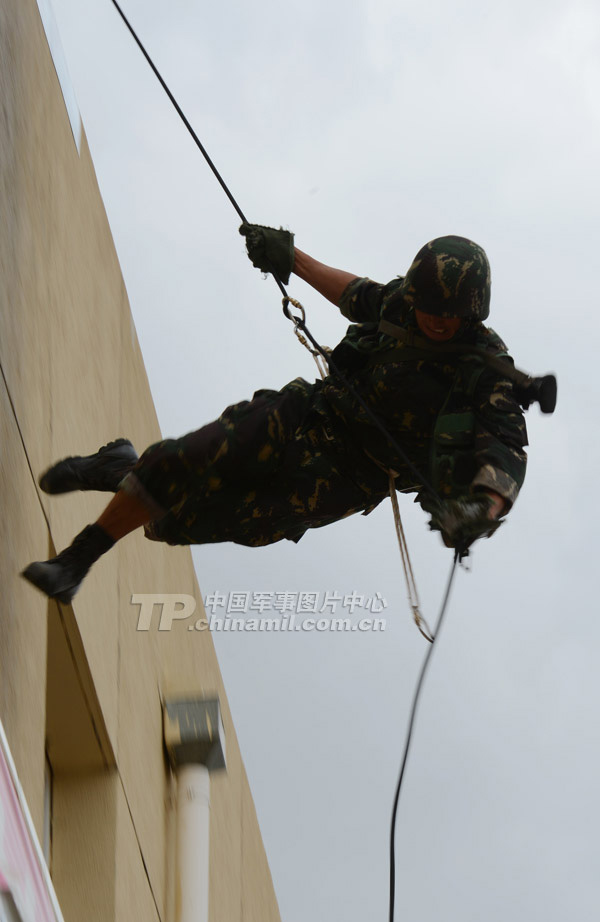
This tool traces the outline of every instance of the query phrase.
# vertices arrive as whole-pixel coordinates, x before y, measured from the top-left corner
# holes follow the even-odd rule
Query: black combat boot
[[[39,483],[42,490],[49,494],[60,494],[78,490],[82,491],[89,490],[111,492],[117,492],[119,483],[137,462],[138,456],[130,440],[122,438],[108,444],[100,449],[94,454],[86,457],[76,456],[70,457],[56,463],[40,476]]]
[[[50,597],[68,605],[79,588],[81,583],[94,562],[116,543],[101,526],[94,524],[88,526],[73,540],[72,544],[54,558],[44,562],[33,562],[22,572],[22,576]]]

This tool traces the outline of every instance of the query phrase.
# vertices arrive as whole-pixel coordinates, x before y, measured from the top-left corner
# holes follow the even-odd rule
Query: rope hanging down
[[[434,642],[434,636],[425,618],[421,615],[419,598],[418,593],[403,527],[399,508],[394,473],[389,471],[389,489],[397,535],[407,588],[409,602],[417,628],[425,639],[432,643]]]
[[[399,508],[395,483],[395,474],[389,470],[389,491],[407,591],[409,603],[415,623],[420,633],[429,643],[433,643],[434,637],[426,620],[421,614],[419,598]],[[310,352],[314,359],[322,379],[327,376],[331,358],[329,349],[326,360],[316,349],[311,348],[310,344],[300,331],[300,322],[304,323],[305,317],[305,312],[301,303],[294,298],[288,297],[283,300],[286,308],[288,303],[293,305],[301,313],[297,316],[285,313],[294,324],[294,331],[301,344]]]
[[[424,659],[414,695],[399,776],[396,788],[393,806],[390,837],[390,868],[389,891],[389,922],[394,922],[395,896],[395,834],[396,820],[400,794],[404,777],[421,690],[435,644],[439,636],[447,606],[454,577],[459,559],[459,551],[456,549],[441,608],[435,627],[433,639]]]

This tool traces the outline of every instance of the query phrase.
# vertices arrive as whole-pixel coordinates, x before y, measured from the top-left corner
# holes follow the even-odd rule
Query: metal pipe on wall
[[[209,912],[210,777],[210,771],[225,769],[225,739],[218,698],[191,697],[169,698],[163,702],[164,741],[177,782],[176,806],[175,869],[175,922],[208,922]]]
[[[177,769],[177,866],[176,897],[176,922],[208,922],[209,890],[209,841],[210,819],[210,776],[206,766],[197,764],[184,764]]]

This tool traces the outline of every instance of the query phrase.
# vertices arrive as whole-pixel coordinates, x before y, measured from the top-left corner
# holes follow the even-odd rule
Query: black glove
[[[276,229],[260,225],[243,223],[239,229],[241,235],[245,236],[248,256],[254,266],[264,272],[275,273],[284,284],[288,284],[290,275],[294,265],[294,234],[283,229]]]
[[[419,495],[418,499],[423,508],[432,515],[429,525],[431,530],[439,530],[446,546],[465,552],[476,539],[483,537],[489,537],[500,527],[502,521],[489,519],[489,511],[492,505],[492,499],[484,493],[462,497],[457,499],[438,500],[427,495]]]

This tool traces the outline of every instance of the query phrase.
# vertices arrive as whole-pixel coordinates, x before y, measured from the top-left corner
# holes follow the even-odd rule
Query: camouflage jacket
[[[398,293],[401,277],[383,285],[362,277],[351,282],[342,295],[338,308],[353,323],[333,353],[336,363],[350,378],[370,407],[403,448],[412,462],[444,496],[453,496],[478,489],[496,490],[512,506],[525,478],[527,434],[523,413],[514,395],[511,382],[473,356],[445,354],[432,348],[431,358],[377,330],[381,318],[419,334],[413,310]],[[351,395],[331,376],[324,381],[319,396],[327,405],[330,419],[339,420],[338,438],[348,437],[380,467],[397,473],[397,488],[412,491],[420,486],[405,465]],[[494,331],[480,322],[465,325],[451,341],[490,349],[493,354],[507,355],[507,348]],[[393,360],[382,356],[394,349]]]

